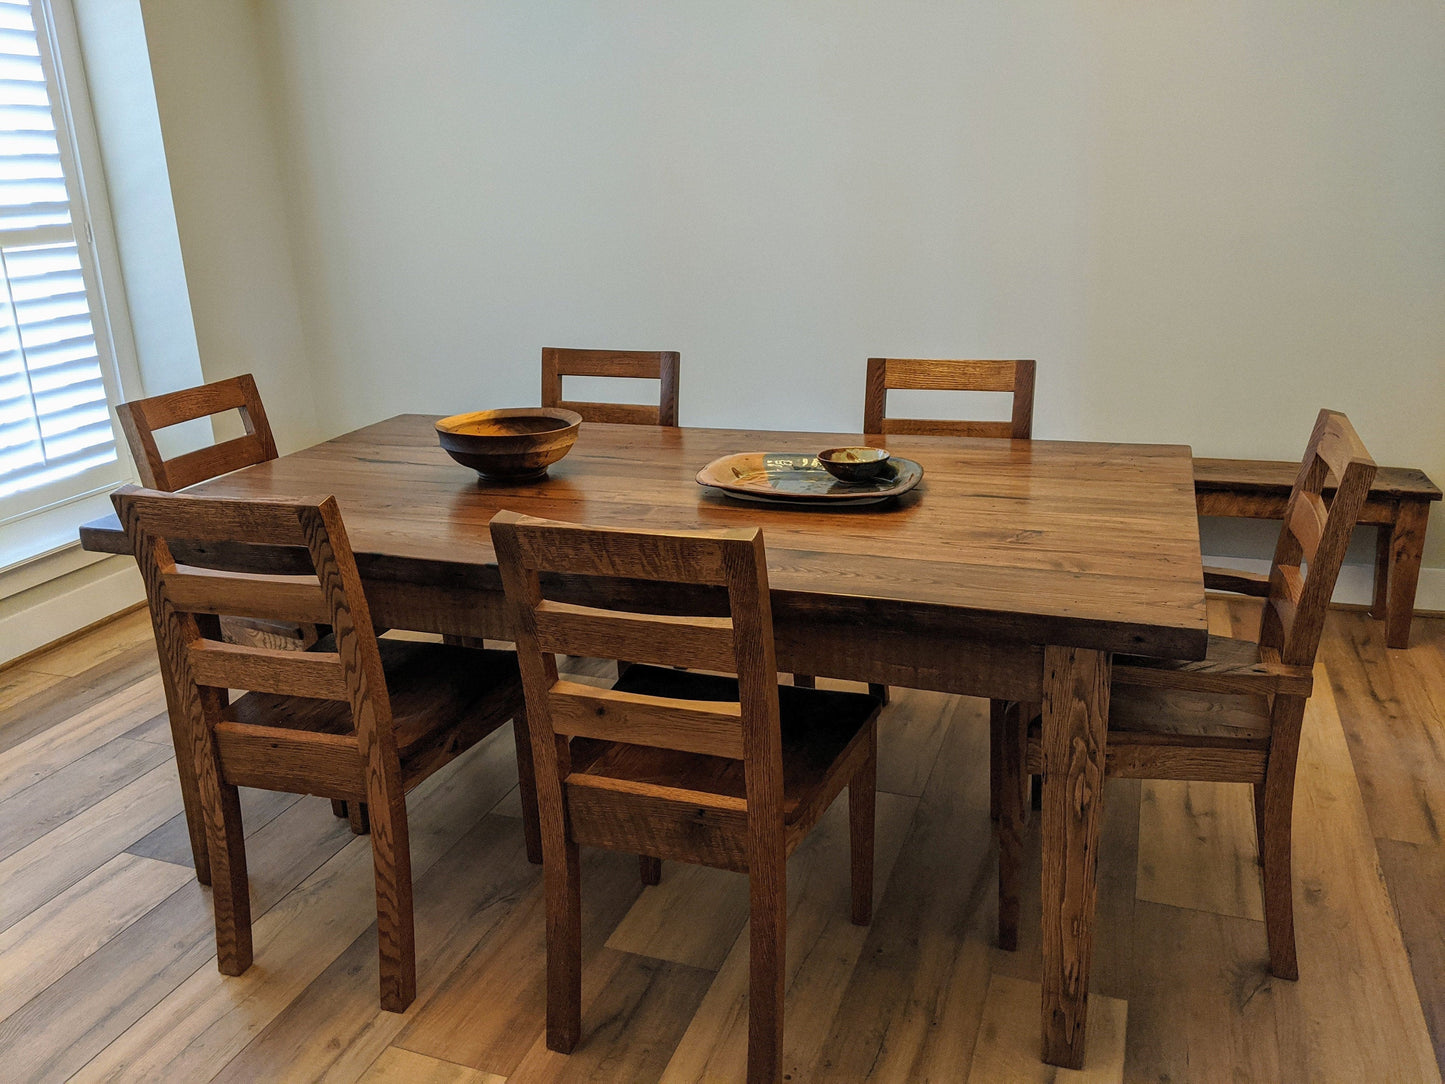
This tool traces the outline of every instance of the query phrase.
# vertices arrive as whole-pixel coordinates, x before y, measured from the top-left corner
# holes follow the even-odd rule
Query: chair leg
[[[783,1040],[784,977],[787,902],[786,867],[781,837],[765,858],[755,853],[750,856],[750,941],[749,1032],[747,1081],[751,1084],[780,1081]]]
[[[1026,721],[1021,705],[1009,704],[999,715],[991,761],[996,766],[997,776],[994,791],[999,803],[997,830],[999,845],[999,867],[998,934],[1000,947],[1010,952],[1017,948],[1019,923],[1023,833],[1027,818],[1026,794],[1029,788],[1029,777],[1024,774],[1024,746]]]
[[[851,921],[858,926],[870,924],[872,914],[877,762],[876,723],[870,727],[868,758],[849,781],[848,794],[850,829],[851,903]]]
[[[198,883],[208,886],[212,884],[212,866],[208,849],[205,819],[200,809],[200,800],[193,773],[179,771],[183,802],[194,867]],[[177,758],[178,766],[182,758]]]
[[[1002,746],[1002,729],[1006,716],[1010,721],[1008,725],[1020,728],[1019,741],[1024,741],[1030,721],[1040,714],[1042,706],[1037,703],[1020,703],[1013,706],[1014,710],[1010,712],[1010,702],[990,700],[990,815],[996,822],[1000,813],[1000,790],[1008,776],[1000,766],[1000,750]],[[1042,794],[1041,777],[1026,777],[1022,775],[1022,761],[1020,760],[1019,775],[1013,777],[1015,786],[1022,787],[1025,795],[1024,824],[1028,822],[1028,812],[1042,809]]]
[[[1002,801],[1004,770],[1002,763],[1003,730],[1005,717],[1009,707],[1009,701],[991,699],[989,720],[990,730],[989,750],[990,766],[990,818],[996,821],[999,819]]]
[[[371,833],[377,901],[380,1003],[384,1010],[401,1013],[413,1002],[416,992],[416,972],[412,882],[408,826],[404,795],[391,797],[373,790],[370,806]]]
[[[331,799],[331,806],[333,815],[339,818],[348,820],[352,832],[356,835],[367,835],[370,831],[370,823],[367,803],[359,801],[349,802],[345,800]]]
[[[1265,917],[1271,971],[1277,978],[1298,980],[1298,965],[1295,942],[1293,914],[1291,856],[1293,788],[1293,765],[1290,765],[1288,781],[1277,778],[1285,771],[1272,774],[1264,786],[1263,817],[1256,820],[1261,830]]]
[[[639,855],[639,865],[641,882],[645,885],[652,886],[659,885],[661,878],[661,859],[648,855]]]
[[[371,824],[368,803],[359,801],[352,801],[347,803],[347,817],[352,834],[359,836],[366,835],[371,832]]]
[[[203,812],[197,775],[190,751],[190,739],[182,709],[177,706],[170,685],[167,667],[162,663],[161,673],[173,746],[192,856],[198,882],[203,885],[212,884],[212,873],[207,841],[207,823]]]
[[[1265,824],[1266,786],[1264,781],[1260,781],[1253,784],[1254,799],[1253,803],[1257,848],[1257,861],[1262,868],[1265,860]]]
[[[546,1044],[548,1049],[569,1054],[580,1038],[581,1001],[580,880],[578,845],[570,840],[562,840],[555,857],[550,854],[544,870],[547,941],[547,999]]]
[[[225,975],[240,975],[251,966],[253,954],[250,901],[243,828],[237,787],[216,782],[218,802],[206,803],[204,816],[210,860],[218,969]]]
[[[541,864],[543,860],[541,833],[531,741],[524,710],[519,709],[513,720],[513,728],[523,829],[527,859],[531,864]]]

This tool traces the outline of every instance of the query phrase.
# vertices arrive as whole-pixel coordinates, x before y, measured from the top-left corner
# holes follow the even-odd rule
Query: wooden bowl
[[[844,481],[857,482],[870,480],[883,472],[890,460],[890,453],[884,449],[869,447],[839,447],[818,452],[818,461],[830,474]]]
[[[509,408],[456,415],[437,422],[436,429],[441,446],[455,461],[475,470],[482,479],[490,481],[527,482],[545,477],[549,466],[564,457],[575,443],[582,418],[576,412],[559,408]]]

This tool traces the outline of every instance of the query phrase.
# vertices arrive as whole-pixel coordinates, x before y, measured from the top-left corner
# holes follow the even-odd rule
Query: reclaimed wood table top
[[[438,444],[431,415],[400,415],[317,445],[198,485],[188,492],[233,496],[336,496],[361,567],[384,565],[389,579],[464,566],[496,569],[487,524],[500,509],[585,523],[675,529],[760,525],[764,531],[775,607],[833,620],[924,621],[967,637],[1070,645],[1180,658],[1203,658],[1207,636],[1192,460],[1187,446],[894,436],[889,449],[925,466],[921,486],[887,505],[815,510],[738,501],[695,484],[697,470],[721,455],[744,451],[813,452],[861,440],[857,435],[584,423],[575,447],[541,482],[517,486],[478,484],[475,474],[450,460]],[[87,549],[127,552],[117,524],[98,520],[81,531]]]

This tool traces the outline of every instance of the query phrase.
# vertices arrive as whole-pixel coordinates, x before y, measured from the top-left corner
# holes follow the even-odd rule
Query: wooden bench
[[[1442,491],[1419,469],[1379,467],[1358,523],[1379,527],[1371,615],[1386,621],[1386,644],[1392,648],[1407,648],[1430,503],[1442,499]],[[1198,514],[1202,516],[1270,519],[1282,519],[1299,465],[1287,462],[1198,458],[1193,461]]]

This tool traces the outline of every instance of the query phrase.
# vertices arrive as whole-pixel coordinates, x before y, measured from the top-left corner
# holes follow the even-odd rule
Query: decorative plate
[[[697,474],[697,482],[706,487],[717,489],[731,497],[768,503],[819,506],[859,505],[880,503],[913,489],[923,477],[923,467],[915,461],[894,456],[876,478],[858,482],[845,482],[835,478],[824,469],[815,455],[806,453],[750,452],[725,456],[710,463]]]

